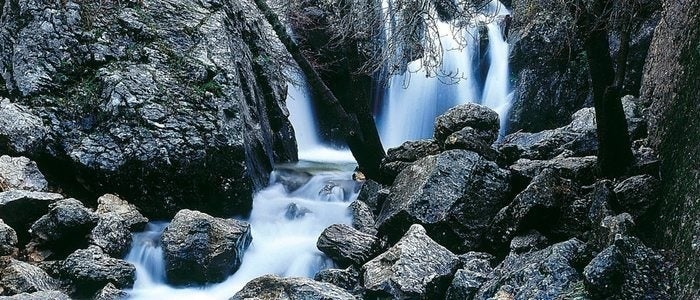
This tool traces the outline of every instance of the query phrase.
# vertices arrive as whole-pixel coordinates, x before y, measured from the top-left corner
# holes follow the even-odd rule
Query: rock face
[[[95,196],[108,192],[115,192],[131,200],[148,216],[170,217],[182,207],[189,207],[219,215],[245,214],[249,211],[253,189],[266,183],[273,162],[296,159],[293,133],[284,102],[286,86],[281,64],[276,64],[288,56],[274,36],[269,34],[269,27],[251,1],[225,1],[165,0],[105,4],[77,2],[55,3],[13,0],[2,2],[17,9],[2,9],[0,41],[0,85],[0,147],[1,153],[24,155],[47,165],[42,171],[62,180],[61,185],[69,189]]]
[[[0,191],[3,191],[13,189],[18,189],[32,191],[46,191],[48,183],[34,162],[25,157],[12,157],[4,155],[0,157]]]
[[[284,278],[273,275],[266,275],[258,278],[251,281],[244,286],[242,290],[235,294],[230,300],[279,299],[302,299],[325,300],[354,300],[359,299],[346,291],[332,284],[320,282],[305,278]]]
[[[687,1],[664,1],[662,19],[656,29],[645,67],[640,97],[642,102],[651,105],[648,111],[649,123],[649,140],[652,147],[658,151],[661,161],[660,172],[663,176],[660,189],[661,198],[650,224],[654,224],[655,240],[659,242],[659,246],[673,249],[678,259],[677,263],[678,269],[673,274],[672,290],[676,292],[675,298],[700,298],[700,290],[697,279],[700,275],[700,262],[697,258],[697,234],[700,230],[700,196],[700,173],[697,168],[700,163],[700,134],[700,98],[696,87],[700,85],[700,17],[694,11],[700,10],[700,2]]]
[[[250,232],[250,227],[248,223],[231,219],[215,218],[200,212],[188,210],[180,210],[163,233],[161,239],[163,247],[167,278],[171,282],[175,284],[205,283],[222,281],[238,269],[245,251],[252,239]]]
[[[375,236],[361,232],[349,226],[340,224],[334,224],[324,230],[319,237],[317,244],[317,248],[344,267],[352,265],[358,266],[363,264],[367,261],[376,253],[378,246],[378,240]]]
[[[3,264],[0,279],[0,292],[4,295],[11,295],[23,293],[31,293],[41,291],[50,291],[58,289],[58,282],[52,278],[43,270],[38,267],[10,258],[3,258],[1,262]]]
[[[400,173],[391,189],[390,193],[378,217],[377,224],[380,232],[389,235],[390,239],[397,240],[410,225],[416,223],[423,225],[426,229],[437,241],[451,249],[473,249],[482,246],[484,233],[490,221],[505,203],[509,188],[509,173],[475,153],[463,150],[450,150],[434,156],[429,156],[418,161]]]
[[[363,284],[369,294],[378,297],[390,297],[394,299],[437,299],[443,297],[446,289],[453,274],[459,266],[459,258],[451,252],[431,239],[426,233],[425,229],[419,225],[412,225],[399,242],[380,255],[368,262],[362,267],[363,273]]]
[[[135,267],[129,263],[123,260],[109,257],[96,247],[92,246],[87,249],[81,249],[76,251],[70,255],[63,261],[61,269],[64,276],[72,280],[80,293],[86,293],[90,296],[110,282],[118,288],[128,288],[132,286],[135,279]]]
[[[574,266],[576,262],[582,255],[584,243],[575,239],[553,245],[543,250],[521,254],[510,254],[492,271],[494,276],[483,284],[476,295],[476,299],[485,299],[499,295],[503,299],[556,299],[568,294],[581,286],[583,277]]]
[[[33,241],[41,245],[64,252],[64,250],[71,251],[82,246],[87,235],[97,222],[97,218],[94,212],[85,207],[81,202],[75,199],[65,199],[52,204],[48,213],[40,218],[31,226],[30,231]]]

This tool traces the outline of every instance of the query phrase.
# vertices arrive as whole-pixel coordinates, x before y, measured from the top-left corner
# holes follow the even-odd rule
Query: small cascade
[[[441,46],[442,56],[441,65],[438,70],[427,75],[421,58],[409,63],[405,73],[390,78],[390,84],[383,95],[381,112],[377,117],[380,135],[384,146],[388,148],[397,146],[405,141],[432,137],[435,118],[453,106],[469,102],[480,103],[497,111],[501,120],[501,131],[504,132],[511,101],[508,62],[509,47],[504,37],[498,20],[510,13],[499,1],[492,1],[484,12],[469,24],[458,27],[442,21],[435,21],[439,40],[430,44]],[[488,46],[487,51],[489,67],[484,83],[479,79],[478,72],[480,55],[479,50],[479,26],[485,26],[488,33]],[[385,5],[385,9],[389,9],[390,5]]]

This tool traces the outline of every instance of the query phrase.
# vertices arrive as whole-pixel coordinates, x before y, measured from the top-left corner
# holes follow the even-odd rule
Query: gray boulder
[[[448,289],[447,290],[445,299],[450,300],[469,300],[473,299],[476,293],[483,283],[489,279],[493,270],[491,264],[492,256],[485,253],[470,252],[464,255],[460,255],[460,259],[464,266],[456,272],[452,281]]]
[[[119,300],[128,298],[128,293],[122,290],[115,287],[113,283],[108,283],[105,287],[98,291],[93,298],[93,300]]]
[[[90,233],[90,243],[101,248],[103,252],[113,257],[123,257],[128,251],[131,245],[132,235],[129,226],[119,214],[115,213],[107,213],[99,216],[97,223]]]
[[[18,189],[32,191],[47,191],[48,183],[34,162],[25,157],[12,157],[4,155],[0,157],[0,191],[3,191],[13,189]]]
[[[376,219],[370,207],[363,201],[359,200],[355,200],[349,205],[348,209],[350,210],[352,217],[352,227],[364,233],[372,235],[376,235],[377,231],[375,227]]]
[[[540,160],[520,159],[514,164],[509,167],[517,177],[532,179],[545,169],[548,168],[556,170],[562,177],[575,180],[581,183],[592,183],[594,177],[597,157],[593,156],[577,157],[563,157],[559,156],[549,160]]]
[[[669,275],[671,271],[670,265],[662,255],[646,246],[637,238],[625,236],[618,236],[612,245],[606,248],[597,255],[584,269],[585,286],[594,298],[604,299],[672,299],[670,292],[670,279]]]
[[[358,298],[339,287],[331,284],[316,281],[306,278],[292,278],[294,277],[283,278],[276,275],[267,275],[256,278],[249,282],[229,300],[244,300],[248,299],[252,300],[257,299],[281,300],[285,299],[296,300],[356,300]]]
[[[440,116],[436,118],[435,123],[434,137],[438,144],[443,145],[449,136],[467,127],[469,127],[476,132],[478,132],[478,136],[483,137],[481,140],[486,144],[490,145],[498,138],[499,122],[498,114],[489,108],[478,104],[471,103],[467,103],[452,108]]]
[[[0,271],[0,293],[4,295],[11,295],[23,293],[31,293],[41,291],[49,291],[56,290],[59,286],[58,281],[49,276],[45,271],[38,267],[30,264],[7,257],[3,257],[0,262],[2,265],[2,271]]]
[[[237,270],[240,265],[245,251],[252,239],[249,224],[245,222],[231,219],[216,218],[200,212],[189,210],[182,210],[175,215],[172,221],[166,228],[161,237],[165,262],[166,274],[169,281],[175,284],[205,283],[222,281]]]
[[[377,251],[379,246],[377,237],[360,231],[344,224],[334,224],[325,229],[321,234],[317,242],[317,248],[331,258],[342,267],[352,266],[360,266],[369,260]]]
[[[589,193],[588,197],[591,201],[591,205],[589,209],[588,216],[590,223],[594,225],[600,224],[600,223],[605,217],[614,215],[612,207],[616,202],[616,196],[613,189],[614,189],[613,184],[610,180],[601,180],[594,183],[592,191]]]
[[[382,207],[384,202],[390,193],[387,187],[375,181],[371,180],[367,180],[363,183],[358,195],[357,200],[365,202],[370,208],[375,215],[378,214]]]
[[[423,225],[430,234],[440,243],[451,249],[474,249],[483,246],[484,237],[491,220],[505,204],[510,189],[508,172],[500,168],[494,163],[485,159],[476,153],[463,150],[451,150],[421,159],[400,173],[390,191],[390,195],[385,202],[377,220],[377,224],[380,234],[388,236],[394,241],[401,237],[411,224],[417,223]]]
[[[655,205],[659,195],[660,184],[659,180],[649,175],[638,175],[626,179],[615,186],[614,191],[616,195],[617,205],[619,206],[618,210],[622,212],[628,212],[637,220],[647,212],[651,206]]]
[[[67,295],[62,292],[58,291],[39,291],[41,292],[27,293],[23,293],[11,296],[0,296],[0,300],[44,300],[48,299],[55,300],[71,300],[71,298]]]
[[[511,240],[510,245],[510,251],[517,254],[539,250],[545,248],[549,243],[548,239],[536,230],[531,230],[526,233],[515,237]]]
[[[101,219],[103,215],[108,215],[111,217],[117,217],[123,220],[131,230],[142,230],[143,228],[149,220],[141,214],[135,206],[122,199],[115,195],[110,194],[106,194],[98,198],[96,212]]]
[[[459,258],[451,252],[431,239],[421,225],[412,225],[406,234],[393,246],[383,253],[368,262],[362,267],[363,277],[363,284],[370,296],[378,297],[390,297],[396,299],[436,299],[444,297],[445,291],[454,273],[460,265]]]
[[[491,146],[495,140],[493,137],[492,132],[477,130],[471,127],[466,127],[449,135],[444,142],[444,148],[448,150],[451,149],[462,149],[472,151],[477,153],[492,161],[496,160],[498,154],[496,150],[491,147]]]
[[[46,248],[55,249],[60,252],[74,250],[84,245],[88,235],[95,225],[97,221],[97,217],[93,211],[85,207],[80,201],[71,198],[58,201],[50,205],[48,213],[37,220],[30,228],[30,233],[32,237],[32,241]]]
[[[44,126],[41,118],[32,113],[30,109],[26,107],[12,103],[7,99],[0,97],[0,153],[11,153],[16,154],[29,153],[40,149],[47,135],[47,130]]]
[[[132,286],[135,280],[135,274],[136,270],[133,265],[123,260],[110,257],[101,251],[98,247],[90,246],[89,248],[78,250],[68,256],[63,262],[61,268],[63,275],[72,281],[77,290],[82,294],[92,295],[107,284],[111,283],[118,288],[128,288]]]
[[[65,198],[60,194],[52,193],[36,192],[17,190],[13,190],[5,192],[0,192],[0,217],[5,223],[13,228],[17,231],[20,240],[26,240],[28,237],[27,231],[32,223],[48,212],[50,204]]]
[[[325,269],[320,271],[314,276],[314,280],[322,282],[329,283],[342,288],[351,293],[355,295],[359,295],[363,293],[363,288],[361,284],[360,277],[360,271],[355,267],[351,266],[345,269]]]
[[[575,268],[576,262],[583,256],[584,243],[577,239],[573,239],[553,245],[542,250],[520,254],[510,253],[499,265],[495,267],[491,277],[480,287],[476,295],[476,299],[487,299],[493,297],[508,299],[555,299],[568,295],[581,288],[583,277]]]
[[[0,218],[0,256],[10,255],[15,252],[17,248],[18,239],[16,231],[11,227],[4,223],[4,221]]]
[[[407,141],[397,147],[387,150],[387,155],[381,162],[380,167],[381,175],[388,181],[393,181],[400,172],[414,162],[426,156],[438,154],[441,150],[439,145],[433,140],[419,140],[417,141]]]

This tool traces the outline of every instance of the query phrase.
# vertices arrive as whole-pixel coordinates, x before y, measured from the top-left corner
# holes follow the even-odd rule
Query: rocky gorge
[[[331,180],[316,194],[327,202],[346,202],[349,223],[328,225],[314,242],[317,249],[333,261],[311,278],[261,275],[230,294],[230,299],[692,299],[700,297],[697,278],[698,182],[700,100],[694,90],[700,77],[700,19],[691,12],[700,10],[696,1],[672,0],[650,5],[634,32],[635,50],[626,63],[631,70],[622,102],[635,161],[624,175],[605,179],[597,170],[596,111],[590,107],[588,74],[578,41],[570,40],[573,21],[553,0],[523,0],[506,3],[514,11],[510,37],[515,93],[507,135],[499,137],[500,115],[486,106],[471,103],[455,106],[435,119],[431,138],[406,142],[388,151],[380,166],[381,181],[361,177]],[[241,268],[256,239],[254,218],[248,219],[256,193],[270,182],[294,196],[313,180],[313,172],[279,167],[298,158],[295,133],[289,118],[285,64],[291,60],[252,1],[153,0],[119,2],[0,0],[0,265],[0,299],[128,299],[139,271],[127,258],[136,234],[151,226],[150,220],[170,220],[154,240],[162,250],[165,280],[175,287],[200,287],[223,282]],[[308,203],[297,201],[284,208],[283,218],[290,222],[316,214]]]

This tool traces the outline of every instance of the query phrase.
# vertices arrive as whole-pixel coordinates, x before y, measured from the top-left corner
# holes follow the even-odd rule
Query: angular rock
[[[423,225],[437,241],[451,249],[475,249],[483,245],[483,238],[491,220],[505,203],[509,190],[509,173],[475,153],[463,150],[450,150],[437,155],[423,158],[399,174],[377,219],[377,224],[380,234],[389,236],[391,240],[397,240],[410,225],[416,223]]]
[[[80,201],[71,198],[58,201],[50,205],[50,211],[38,220],[31,226],[30,231],[34,242],[48,248],[54,248],[61,251],[66,250],[72,251],[80,247],[85,243],[87,235],[97,222],[97,218],[94,212],[84,206]]]
[[[372,180],[366,180],[363,184],[358,195],[357,199],[366,203],[371,209],[374,214],[378,214],[382,207],[384,202],[389,194],[389,189],[377,182]]]
[[[557,157],[550,160],[538,160],[520,159],[510,167],[515,175],[526,178],[533,178],[542,172],[546,168],[550,168],[556,170],[563,177],[576,180],[582,183],[589,183],[593,181],[597,157],[593,156],[587,156],[585,157]]]
[[[362,288],[360,278],[360,273],[356,268],[351,266],[345,269],[327,269],[319,271],[314,277],[314,280],[322,282],[329,283],[342,288],[351,293],[356,295],[362,293]]]
[[[4,155],[0,157],[0,191],[4,191],[14,189],[43,192],[47,190],[48,184],[44,176],[39,170],[35,162],[32,161],[25,157],[12,157]]]
[[[452,281],[448,289],[447,290],[445,299],[450,300],[466,300],[473,299],[476,293],[483,283],[489,279],[493,270],[490,261],[494,256],[484,253],[471,252],[465,255],[459,255],[463,263],[463,267],[456,272]]]
[[[613,183],[609,180],[602,180],[597,182],[593,185],[593,189],[588,197],[591,199],[591,206],[588,213],[589,220],[592,224],[597,226],[605,217],[610,216],[614,214],[611,207],[612,204],[616,203],[616,196],[613,190]]]
[[[419,225],[413,225],[399,241],[385,252],[363,265],[363,284],[370,295],[377,297],[390,297],[396,299],[435,299],[442,298],[452,276],[460,264],[459,258],[451,252],[431,239],[426,233],[425,229]]]
[[[520,254],[522,253],[534,251],[542,249],[548,244],[548,239],[537,231],[535,230],[531,230],[525,234],[514,237],[511,241],[510,245],[510,249],[512,253]]]
[[[392,148],[387,151],[387,156],[382,161],[380,165],[380,169],[382,176],[388,181],[393,181],[400,172],[414,162],[426,156],[438,154],[440,151],[440,146],[433,140],[419,140],[417,141],[408,141],[395,148]]]
[[[125,299],[128,297],[128,293],[115,287],[113,283],[108,283],[105,287],[98,291],[93,298],[93,300],[116,300]]]
[[[338,263],[342,267],[353,266],[359,266],[365,263],[375,254],[378,249],[378,239],[373,235],[367,234],[357,230],[347,225],[341,224],[334,224],[324,230],[321,234],[317,242],[317,248]]]
[[[449,135],[444,142],[444,148],[448,150],[451,149],[462,149],[475,152],[490,160],[495,160],[497,156],[497,152],[490,146],[495,140],[490,132],[483,131],[479,131],[471,127],[466,127]]]
[[[41,292],[27,293],[23,293],[11,296],[0,296],[0,300],[44,300],[48,299],[55,300],[71,300],[71,298],[67,295],[62,292],[58,291],[39,291]]]
[[[36,115],[27,107],[15,104],[4,98],[0,98],[0,153],[27,154],[40,148],[47,134],[47,130],[44,126],[41,118]]]
[[[5,223],[1,218],[0,220],[0,256],[10,255],[16,251],[16,247],[18,242],[18,239],[16,231]]]
[[[305,278],[295,278],[291,277],[283,278],[276,275],[264,275],[249,282],[229,300],[280,299],[298,299],[321,300],[354,300],[359,299],[341,288],[331,284],[320,282]]]
[[[163,248],[166,272],[167,277],[170,282],[176,284],[205,283],[222,281],[238,269],[245,251],[252,239],[249,224],[245,222],[231,219],[216,218],[200,212],[189,210],[182,210],[175,215],[172,221],[166,228],[161,237]]]
[[[670,279],[668,275],[670,270],[670,265],[665,261],[664,257],[646,246],[638,238],[622,236],[616,239],[613,244],[599,253],[585,268],[583,273],[585,286],[594,298],[637,299],[671,299],[670,288]]]
[[[5,295],[11,295],[23,293],[32,293],[40,291],[50,291],[58,289],[58,281],[49,276],[45,271],[38,267],[30,264],[7,257],[3,257],[0,262],[2,265],[2,270],[0,273],[0,292]]]
[[[629,236],[633,234],[635,229],[635,223],[631,215],[627,213],[623,213],[615,216],[607,216],[602,220],[593,228],[589,242],[594,246],[596,250],[600,250],[612,245],[614,241],[624,236]]]
[[[376,219],[370,207],[364,202],[360,200],[355,200],[350,204],[348,208],[351,212],[352,218],[352,227],[364,233],[372,235],[376,235],[377,233],[375,226]]]
[[[115,214],[124,221],[131,230],[142,230],[145,225],[149,220],[141,214],[135,206],[122,199],[115,195],[110,194],[106,194],[98,198],[97,203],[98,203],[96,212],[101,219],[103,215],[108,214],[112,217],[115,217],[111,214]]]
[[[131,245],[132,235],[129,227],[122,216],[117,213],[108,213],[100,215],[100,216],[96,226],[92,230],[90,234],[90,243],[101,248],[103,252],[109,255],[109,256],[121,258],[127,253]]]
[[[48,212],[49,205],[59,200],[64,198],[62,195],[54,193],[35,192],[15,190],[0,193],[0,219],[16,230],[19,235],[19,240],[24,240],[28,237],[27,231],[32,223]]]
[[[436,119],[435,124],[434,138],[440,144],[444,144],[445,140],[452,134],[466,127],[470,127],[476,131],[481,132],[480,135],[485,137],[484,142],[490,145],[495,141],[498,136],[499,126],[499,121],[498,114],[494,111],[485,106],[472,103],[467,103],[452,108]]]
[[[499,295],[508,299],[556,299],[565,295],[579,286],[584,277],[574,267],[575,263],[583,253],[584,243],[576,239],[555,244],[542,250],[520,254],[511,253],[495,268],[490,279],[483,284],[476,295],[475,299],[485,299]]]
[[[616,195],[617,204],[620,212],[628,212],[637,220],[647,212],[650,207],[657,203],[658,193],[660,186],[659,180],[649,175],[638,175],[626,179],[615,186],[614,191]]]
[[[129,288],[134,284],[136,268],[131,264],[123,260],[110,257],[101,251],[98,247],[90,246],[89,248],[78,250],[68,256],[62,263],[62,273],[73,282],[79,292],[91,295],[109,283],[119,288]]]

